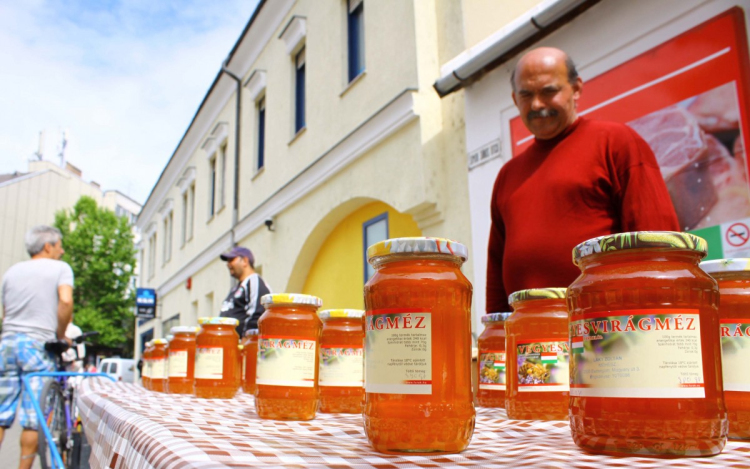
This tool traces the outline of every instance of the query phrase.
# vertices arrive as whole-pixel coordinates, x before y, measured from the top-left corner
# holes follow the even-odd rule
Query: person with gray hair
[[[31,228],[26,234],[25,243],[31,259],[14,265],[3,275],[2,288],[2,299],[4,312],[0,340],[0,444],[3,439],[5,430],[14,423],[19,400],[21,400],[20,423],[23,428],[21,436],[21,457],[19,468],[30,468],[36,455],[38,443],[38,423],[30,399],[22,390],[22,377],[33,372],[55,372],[54,358],[45,349],[45,342],[55,340],[65,340],[65,333],[72,316],[74,275],[71,267],[60,259],[64,253],[61,232],[53,227],[42,225]],[[36,377],[30,381],[32,392],[39,394],[44,381]]]
[[[57,245],[61,241],[62,237],[61,233],[57,228],[45,225],[39,225],[30,229],[25,236],[25,243],[27,251],[32,257],[44,250],[46,244],[53,246]],[[62,252],[58,254],[62,257]]]

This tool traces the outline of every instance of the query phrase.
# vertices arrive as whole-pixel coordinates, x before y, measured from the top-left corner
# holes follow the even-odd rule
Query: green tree
[[[131,278],[134,272],[136,252],[130,227],[126,217],[117,217],[112,211],[97,206],[95,200],[87,196],[82,196],[72,210],[62,210],[55,214],[55,225],[62,233],[65,252],[63,260],[70,264],[75,276],[74,301],[74,322],[84,331],[100,331],[95,342],[108,347],[123,348],[125,354],[132,353],[134,326],[134,304],[135,293],[130,287]]]

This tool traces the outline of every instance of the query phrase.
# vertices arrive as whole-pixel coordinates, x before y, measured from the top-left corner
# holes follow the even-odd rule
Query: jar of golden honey
[[[318,353],[322,323],[316,314],[323,301],[319,298],[311,295],[281,293],[264,295],[260,301],[266,310],[257,322],[259,331],[256,376],[255,409],[261,418],[279,420],[312,420],[315,416],[318,404]]]
[[[722,355],[723,385],[725,402],[728,414],[729,428],[729,439],[750,440],[750,258],[737,258],[701,262],[700,267],[717,281],[720,293],[719,313],[720,323],[720,338]]]
[[[604,236],[581,243],[573,250],[573,259],[583,273],[567,288],[570,316],[571,368],[570,376],[571,392],[570,407],[571,433],[576,444],[587,451],[617,455],[642,455],[664,457],[704,456],[718,454],[726,444],[727,418],[723,395],[719,315],[719,290],[716,282],[699,267],[699,262],[707,253],[707,244],[703,239],[688,233],[662,232],[633,232]]]
[[[258,329],[248,329],[243,340],[243,374],[242,389],[245,394],[254,394],[256,390],[256,366],[258,346]]]
[[[397,238],[374,244],[367,249],[368,261],[376,271],[365,286],[365,390],[364,427],[370,443],[377,451],[385,453],[453,453],[462,451],[467,447],[473,434],[475,419],[471,381],[471,309],[472,285],[461,271],[461,266],[468,258],[467,248],[459,243],[441,238]]]
[[[167,339],[159,338],[153,340],[153,348],[151,354],[151,372],[150,376],[151,390],[159,392],[165,392],[165,385],[167,378],[167,348],[168,344]]]
[[[478,379],[477,402],[481,407],[492,407],[505,408],[506,380],[506,341],[505,322],[512,313],[492,313],[482,316],[481,321],[486,327],[478,339],[479,356],[478,363]]]
[[[169,342],[168,355],[168,377],[167,392],[174,394],[193,394],[194,370],[196,342],[196,335],[199,330],[197,327],[185,326],[176,326],[171,328],[171,334],[175,337]]]
[[[238,357],[237,359],[239,338],[235,329],[240,322],[235,318],[217,317],[204,317],[198,319],[201,329],[196,336],[196,345],[194,375],[194,393],[197,397],[206,398],[233,398],[239,389],[239,383],[237,379]]]
[[[142,354],[143,363],[142,374],[142,384],[145,389],[151,390],[151,383],[150,379],[151,375],[151,352],[153,348],[152,341],[148,341],[145,345],[144,350]]]
[[[323,326],[320,343],[319,374],[319,389],[320,411],[324,413],[362,413],[364,401],[364,358],[363,354],[364,340],[364,333],[363,322],[364,311],[348,309],[335,309],[318,312],[318,316],[323,320]]]
[[[566,301],[566,290],[562,288],[541,288],[517,291],[509,296],[509,303],[515,312],[505,321],[507,353],[507,371],[506,406],[508,418],[522,420],[567,420],[569,400],[569,365],[568,320]]]

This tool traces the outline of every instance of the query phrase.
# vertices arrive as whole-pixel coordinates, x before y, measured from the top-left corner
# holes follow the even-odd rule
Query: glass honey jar
[[[506,388],[506,339],[505,322],[512,313],[492,313],[482,316],[481,321],[486,327],[478,339],[479,358],[478,363],[478,379],[477,402],[481,407],[490,407],[505,408]]]
[[[196,339],[196,334],[200,328],[188,326],[176,326],[171,328],[171,334],[175,337],[169,342],[168,355],[168,373],[167,392],[173,394],[193,394]]]
[[[166,339],[160,338],[153,340],[153,347],[150,355],[151,359],[151,371],[150,376],[151,390],[158,392],[165,392],[165,385],[167,378],[166,369],[167,359],[167,349],[168,343]]]
[[[569,401],[569,365],[568,318],[566,300],[566,290],[562,288],[540,288],[517,291],[509,296],[509,303],[515,312],[505,321],[507,353],[507,371],[506,406],[508,418],[520,420],[567,420]]]
[[[701,262],[700,267],[717,281],[720,293],[719,312],[724,397],[728,415],[729,427],[728,437],[731,439],[746,440],[750,439],[750,258],[735,258]]]
[[[368,247],[368,261],[376,271],[365,286],[365,389],[364,426],[369,442],[377,451],[385,453],[456,453],[464,450],[472,438],[475,422],[471,376],[472,361],[471,314],[472,285],[461,271],[461,266],[468,258],[467,248],[459,243],[441,238],[395,238]]]
[[[708,456],[720,453],[726,443],[728,425],[723,393],[719,317],[719,291],[716,281],[699,268],[699,262],[707,253],[707,244],[703,239],[688,233],[666,232],[631,232],[605,236],[585,241],[574,248],[573,259],[583,273],[567,288],[570,317],[571,369],[570,376],[571,392],[570,407],[571,433],[576,444],[587,451],[615,455],[640,455],[664,457]]]
[[[319,389],[320,413],[362,413],[364,401],[364,358],[363,354],[364,340],[364,333],[363,322],[364,311],[348,309],[334,309],[318,312],[323,323],[320,345],[319,372]]]
[[[248,329],[245,333],[242,344],[243,346],[243,372],[242,389],[244,393],[254,395],[256,388],[256,367],[258,344],[258,329]]]
[[[239,361],[237,357],[239,337],[235,329],[240,322],[235,318],[217,317],[202,317],[198,321],[201,328],[196,337],[196,345],[194,375],[194,394],[201,398],[233,398],[239,389],[239,382],[237,378]]]
[[[151,383],[150,379],[151,373],[151,353],[153,346],[152,341],[148,341],[145,345],[144,350],[142,354],[143,365],[142,372],[142,386],[146,389],[151,391]]]
[[[259,331],[257,359],[255,404],[257,413],[261,418],[277,420],[310,420],[315,417],[318,405],[318,352],[322,323],[316,314],[323,301],[319,298],[311,295],[281,293],[264,295],[260,301],[266,310],[257,322]]]

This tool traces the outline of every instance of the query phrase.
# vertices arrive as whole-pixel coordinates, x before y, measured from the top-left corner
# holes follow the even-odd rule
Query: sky
[[[98,182],[104,190],[117,190],[143,204],[183,135],[220,68],[253,13],[259,0],[0,0],[0,169],[0,173],[26,172],[39,147],[40,131],[44,132],[43,159],[58,163],[64,133],[66,137],[65,160],[82,170],[84,180]]]

